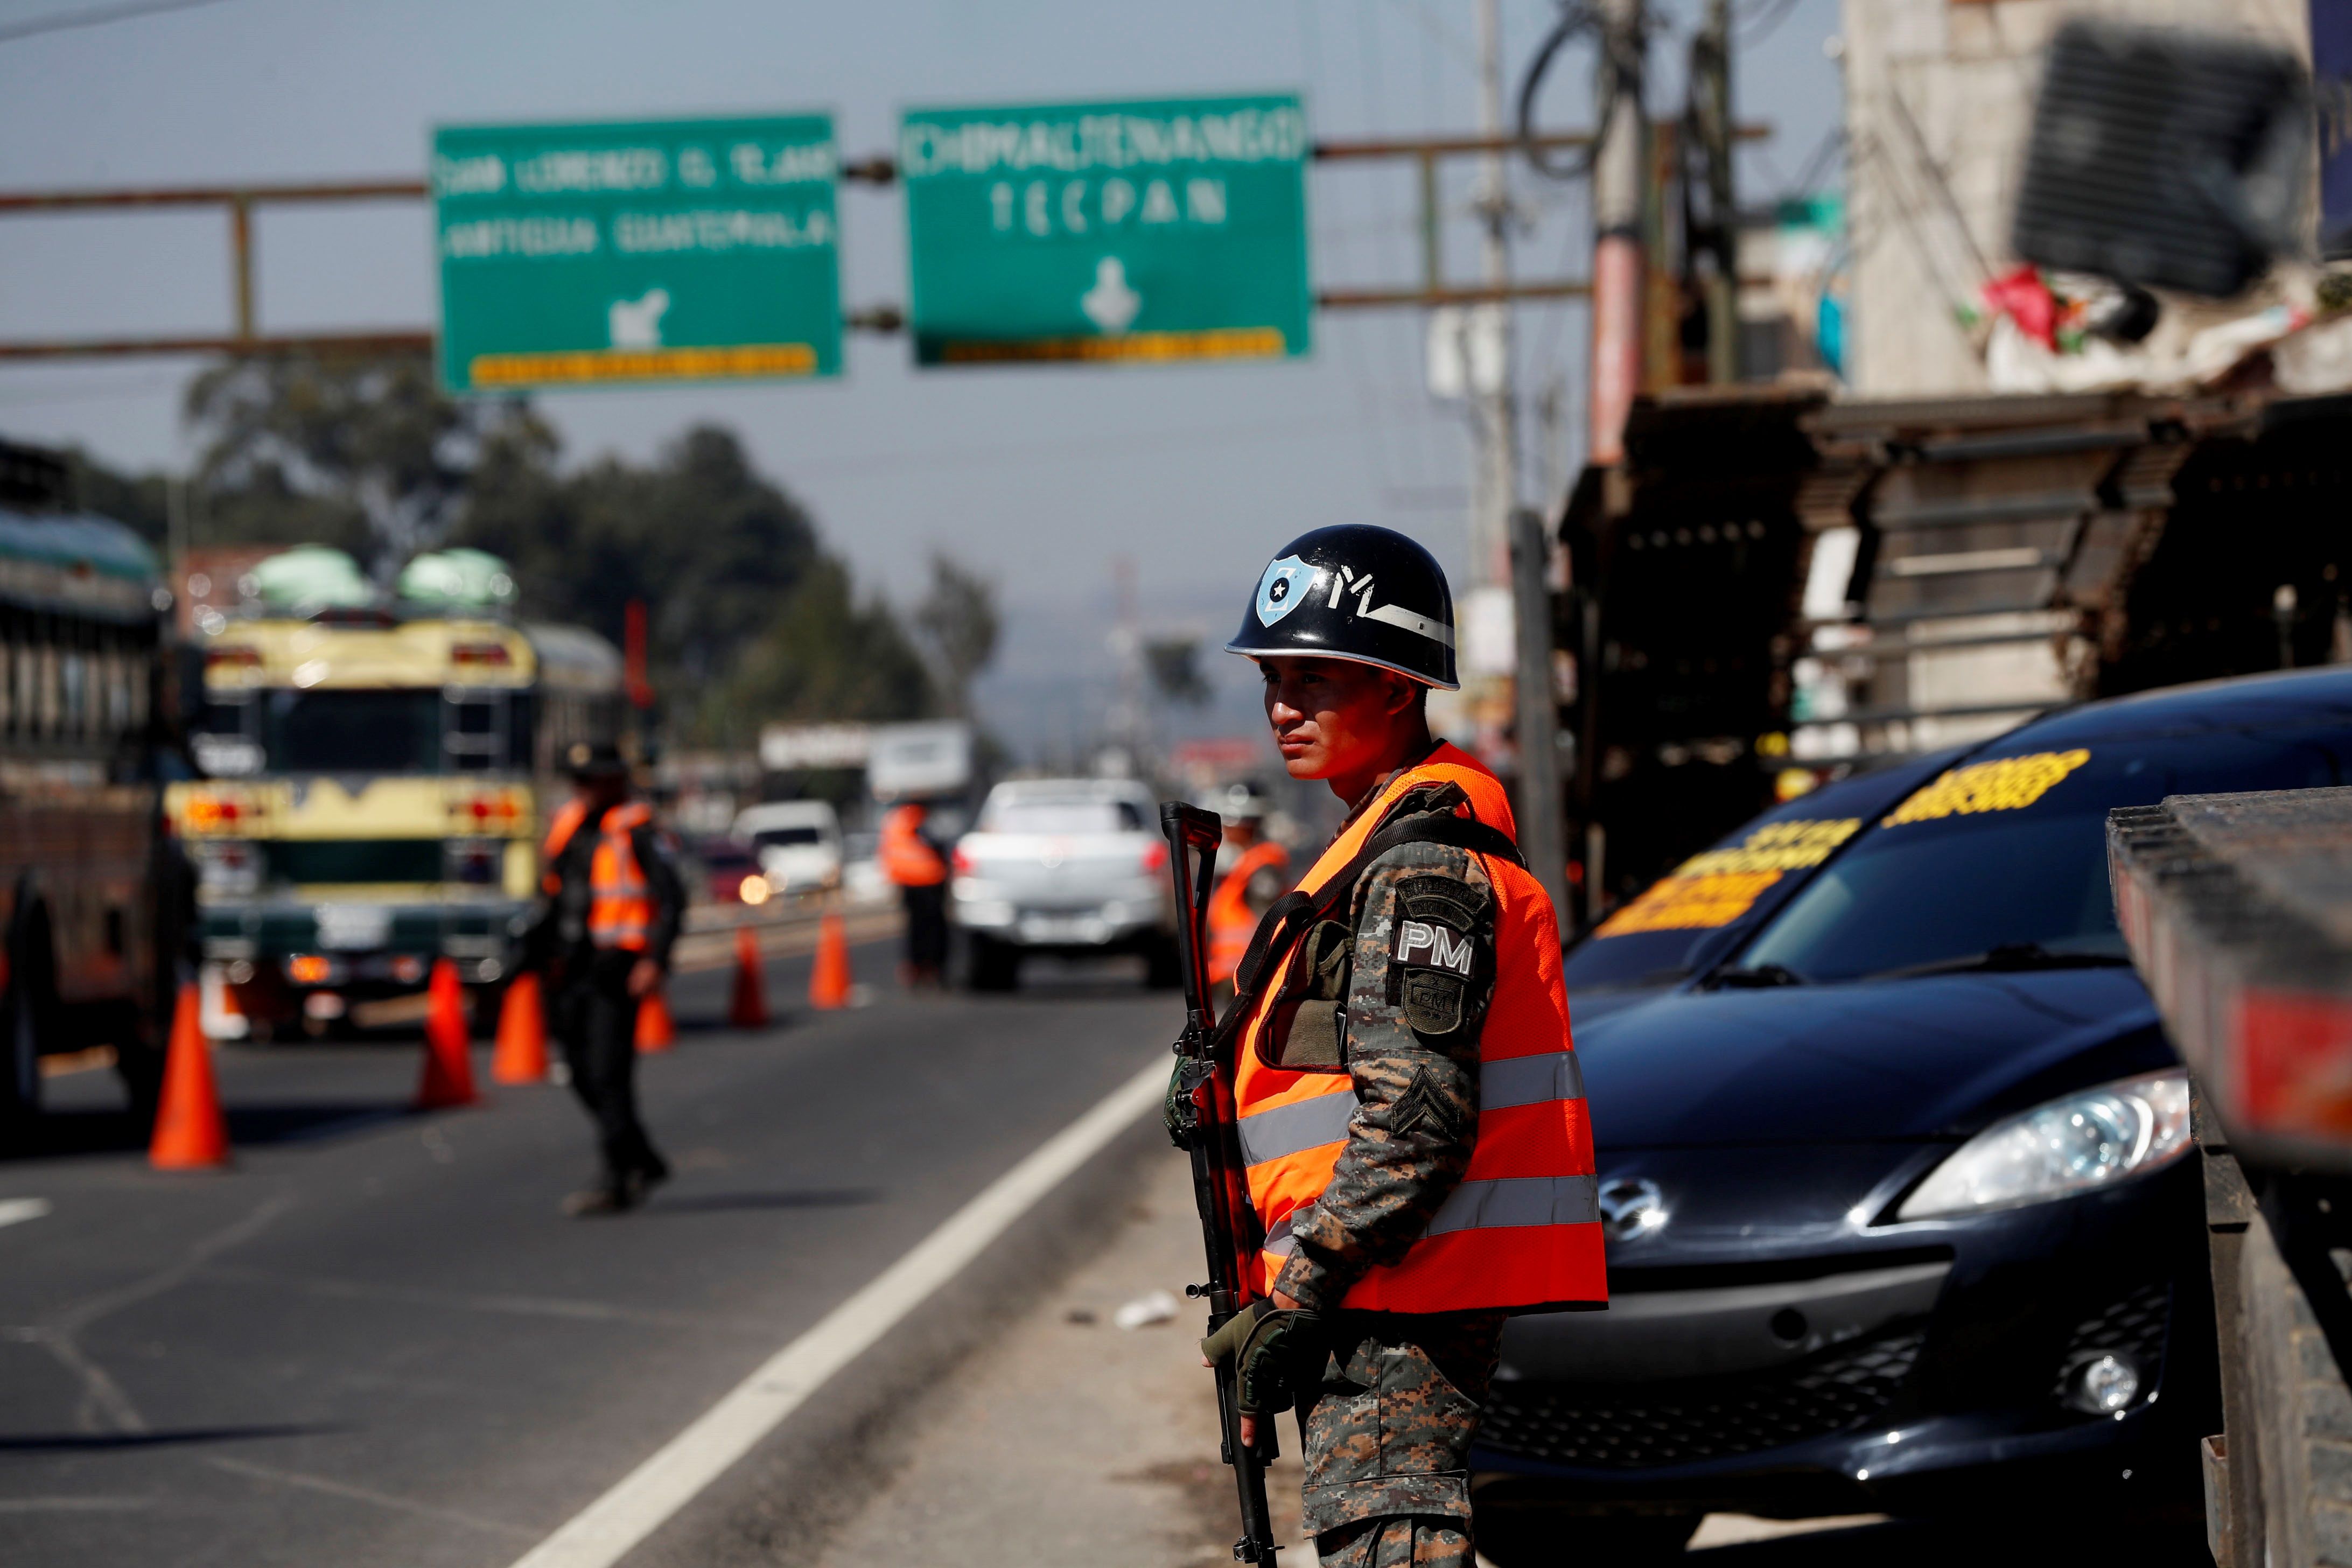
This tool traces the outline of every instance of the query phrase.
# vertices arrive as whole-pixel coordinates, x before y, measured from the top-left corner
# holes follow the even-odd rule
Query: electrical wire
[[[1535,114],[1536,101],[1544,79],[1559,53],[1580,34],[1591,33],[1606,47],[1607,30],[1601,16],[1582,0],[1562,0],[1559,16],[1529,61],[1517,96],[1517,126],[1524,154],[1536,172],[1557,180],[1580,180],[1590,176],[1598,155],[1601,135],[1614,110],[1619,72],[1610,69],[1597,73],[1593,141],[1584,150],[1558,163],[1538,145]]]
[[[1760,41],[1778,29],[1796,9],[1800,0],[1765,0],[1764,4],[1759,5],[1747,23],[1738,29],[1738,41],[1743,45],[1752,45]]]
[[[101,26],[116,22],[220,4],[223,0],[133,0],[130,3],[98,6],[80,11],[56,13],[12,24],[0,24],[0,44],[55,32]]]

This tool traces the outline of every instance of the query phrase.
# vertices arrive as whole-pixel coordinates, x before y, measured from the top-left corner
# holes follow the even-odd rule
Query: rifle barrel
[[[1171,801],[1160,807],[1179,918],[1179,952],[1187,1005],[1187,1026],[1177,1053],[1194,1062],[1196,1130],[1189,1149],[1209,1271],[1209,1331],[1214,1332],[1242,1307],[1243,1260],[1237,1196],[1246,1197],[1229,1089],[1210,1058],[1215,1018],[1206,964],[1205,921],[1223,823],[1214,813]],[[1216,1371],[1223,1458],[1234,1469],[1243,1536],[1234,1548],[1236,1561],[1276,1568],[1277,1557],[1265,1488],[1265,1468],[1275,1453],[1272,1417],[1262,1420],[1260,1447],[1246,1447],[1241,1443],[1236,1375],[1223,1366]]]

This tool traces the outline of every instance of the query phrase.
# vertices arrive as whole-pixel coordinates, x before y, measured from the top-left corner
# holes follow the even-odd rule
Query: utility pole
[[[1705,26],[1694,47],[1692,92],[1706,163],[1713,270],[1706,283],[1708,381],[1720,386],[1739,379],[1737,301],[1738,243],[1738,231],[1732,159],[1731,81],[1731,9],[1729,0],[1708,0]]]
[[[1643,0],[1597,0],[1603,29],[1596,80],[1596,100],[1607,111],[1597,130],[1600,141],[1592,168],[1592,216],[1595,242],[1592,285],[1589,462],[1608,467],[1622,460],[1624,423],[1641,383],[1644,337],[1642,308],[1644,264],[1642,236],[1647,169],[1643,98]]]
[[[1473,590],[1506,588],[1510,582],[1510,521],[1518,505],[1513,352],[1514,305],[1506,293],[1510,280],[1509,225],[1512,217],[1506,153],[1498,148],[1482,158],[1482,185],[1478,204],[1485,231],[1483,252],[1485,280],[1499,296],[1492,306],[1493,372],[1491,385],[1472,388],[1480,458],[1473,489],[1470,575]],[[1478,0],[1475,39],[1480,59],[1481,131],[1499,142],[1507,134],[1499,0]]]
[[[1512,514],[1510,542],[1518,669],[1516,691],[1518,784],[1518,844],[1528,868],[1544,889],[1563,924],[1568,921],[1565,832],[1557,703],[1552,670],[1554,626],[1549,577],[1550,544],[1542,511],[1522,507]]]

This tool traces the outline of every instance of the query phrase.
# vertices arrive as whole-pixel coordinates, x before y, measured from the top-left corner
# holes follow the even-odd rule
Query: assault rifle
[[[1208,1331],[1213,1333],[1245,1305],[1244,1284],[1258,1247],[1255,1213],[1248,1199],[1231,1085],[1220,1073],[1213,1054],[1215,1022],[1207,970],[1205,926],[1223,824],[1216,814],[1179,803],[1164,803],[1160,811],[1179,915],[1179,950],[1187,1009],[1186,1027],[1173,1048],[1183,1062],[1181,1084],[1191,1101],[1192,1126],[1189,1142],[1196,1202],[1204,1232],[1209,1283],[1187,1288],[1187,1294],[1208,1299]],[[1241,1441],[1237,1376],[1230,1366],[1216,1371],[1223,1460],[1235,1470],[1243,1534],[1233,1549],[1235,1561],[1274,1568],[1277,1552],[1267,1503],[1265,1470],[1277,1453],[1272,1417],[1260,1418],[1258,1447],[1245,1447]]]

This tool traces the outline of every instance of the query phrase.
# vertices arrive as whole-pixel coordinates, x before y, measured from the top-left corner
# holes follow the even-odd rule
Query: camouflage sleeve
[[[1496,903],[1490,880],[1472,855],[1453,847],[1420,844],[1400,847],[1368,868],[1358,889],[1344,1053],[1359,1104],[1349,1121],[1349,1137],[1325,1192],[1294,1226],[1295,1249],[1275,1286],[1310,1308],[1333,1309],[1368,1269],[1401,1259],[1466,1169],[1476,1137],[1479,1038],[1494,973]]]

